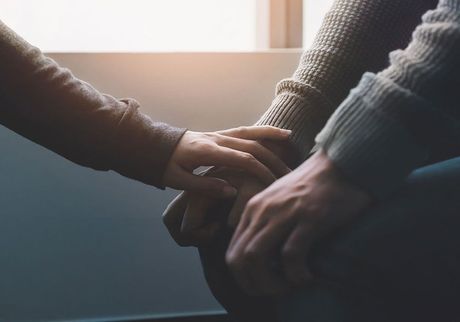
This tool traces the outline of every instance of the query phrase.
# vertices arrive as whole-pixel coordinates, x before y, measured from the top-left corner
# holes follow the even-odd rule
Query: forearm
[[[411,32],[420,21],[421,15],[427,10],[434,6],[435,1],[408,0],[404,1],[374,0],[337,0],[325,18],[312,47],[304,52],[297,69],[292,78],[281,81],[277,87],[277,95],[269,109],[257,123],[261,125],[265,124],[277,126],[293,130],[292,142],[305,160],[314,144],[314,138],[334,111],[365,71],[377,71],[386,66],[388,53],[392,50],[405,46],[409,41]]]
[[[329,156],[348,177],[378,197],[384,197],[396,189],[411,171],[443,153],[460,155],[460,115],[458,111],[458,97],[453,85],[460,83],[460,3],[452,1],[441,0],[437,9],[424,16],[423,23],[416,29],[411,42],[405,50],[399,50],[391,54],[391,63],[388,68],[377,74],[368,73],[332,117],[317,138],[318,145],[326,150]]]
[[[70,71],[62,67],[29,44],[0,22],[0,65],[2,72],[0,76],[1,91],[0,96],[0,122],[11,129],[79,164],[102,170],[114,170],[129,177],[158,186],[162,186],[162,174],[175,145],[183,133],[183,129],[177,129],[162,123],[153,122],[150,118],[138,111],[139,104],[133,99],[118,100],[108,95],[102,94],[90,85],[74,77]]]

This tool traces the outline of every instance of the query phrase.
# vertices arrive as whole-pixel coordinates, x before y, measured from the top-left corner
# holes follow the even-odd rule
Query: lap
[[[346,321],[431,321],[436,320],[449,321],[460,316],[460,309],[456,309],[460,293],[460,233],[460,158],[418,169],[411,174],[399,193],[372,208],[361,219],[332,239],[320,245],[308,261],[320,282],[304,290],[299,291],[284,299],[280,305],[281,318],[285,321],[329,321],[333,322]]]

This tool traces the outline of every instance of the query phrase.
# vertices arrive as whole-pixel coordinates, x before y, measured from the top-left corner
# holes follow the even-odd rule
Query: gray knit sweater
[[[306,51],[294,76],[278,85],[277,96],[272,105],[258,123],[293,129],[293,142],[306,159],[314,144],[314,138],[329,119],[326,126],[317,138],[318,146],[323,148],[348,177],[380,197],[394,190],[411,170],[431,160],[459,154],[460,139],[458,122],[460,115],[455,91],[459,85],[460,45],[459,0],[441,0],[436,10],[427,13],[410,42],[410,36],[425,11],[435,7],[437,0],[337,0],[325,20],[312,48]],[[112,169],[132,178],[160,187],[165,166],[174,148],[184,131],[162,123],[154,122],[138,111],[139,104],[131,99],[117,100],[110,96],[101,94],[31,46],[0,22],[0,123],[78,163],[98,169]],[[392,53],[390,65],[387,58],[390,51],[406,47],[409,42],[409,47]],[[359,82],[358,86],[348,95],[349,91]]]
[[[346,176],[378,197],[385,197],[400,185],[409,172],[425,163],[460,155],[460,101],[457,96],[460,85],[460,0],[392,0],[337,0],[327,15],[312,47],[305,52],[298,68],[292,78],[280,82],[277,88],[277,95],[270,108],[258,122],[288,128],[294,131],[293,142],[306,159],[317,141],[316,149],[322,147]]]
[[[60,66],[21,38],[0,21],[0,123],[28,138],[79,164],[101,170],[114,170],[128,177],[159,187],[163,187],[162,180],[165,168],[175,146],[185,130],[173,127],[163,123],[155,122],[138,110],[139,104],[133,99],[118,100],[108,95],[102,94],[88,84],[74,77],[70,71]]]

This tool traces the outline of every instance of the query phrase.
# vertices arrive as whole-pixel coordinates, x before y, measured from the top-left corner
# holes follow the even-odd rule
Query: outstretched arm
[[[125,99],[119,100],[99,92],[89,84],[77,78],[67,69],[60,67],[56,62],[42,54],[40,50],[32,46],[1,22],[0,23],[0,123],[28,138],[79,164],[100,170],[114,170],[126,176],[157,186],[163,186],[162,177],[171,154],[185,130],[154,121],[139,111],[139,105],[134,99]]]
[[[266,138],[285,140],[290,132],[267,126],[246,127],[211,133],[191,132],[159,122],[155,122],[139,111],[139,105],[134,99],[117,99],[101,93],[87,83],[73,76],[71,72],[44,55],[0,22],[0,123],[36,142],[77,163],[100,170],[114,170],[125,176],[159,187],[169,186],[174,188],[198,191],[215,195],[227,195],[235,190],[222,180],[195,176],[191,173],[197,166],[226,166],[245,170],[268,183],[289,170],[272,152],[255,141]]]

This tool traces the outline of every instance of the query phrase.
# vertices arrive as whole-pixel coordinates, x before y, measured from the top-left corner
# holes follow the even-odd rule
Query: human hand
[[[289,139],[290,131],[268,126],[253,126],[251,127],[242,127],[223,131],[203,133],[187,131],[179,142],[168,164],[164,177],[164,184],[171,188],[190,191],[218,197],[231,197],[237,194],[235,188],[222,179],[211,177],[198,176],[193,174],[193,170],[200,166],[220,166],[243,170],[248,173],[253,175],[266,184],[270,184],[277,178],[289,172],[289,168],[272,152],[255,140],[269,139],[281,141]]]
[[[225,207],[220,207],[225,201],[220,198],[214,198],[199,193],[183,192],[170,203],[163,214],[163,221],[173,239],[181,246],[200,246],[205,245],[214,240],[214,236],[226,229],[233,230],[236,226],[247,202],[255,195],[264,189],[267,185],[253,176],[238,170],[222,167],[218,167],[207,170],[203,175],[219,178],[228,182],[237,189],[237,196],[228,202],[232,204]],[[271,150],[287,164],[293,167],[298,164],[299,156],[289,142],[270,140],[265,139],[259,142],[265,147]]]
[[[370,205],[371,199],[368,194],[345,180],[323,151],[319,151],[294,171],[280,179],[250,200],[246,207],[227,251],[226,260],[233,275],[238,283],[247,293],[255,295],[275,295],[284,293],[293,287],[301,286],[311,281],[312,276],[308,269],[307,256],[313,244],[351,221]]]
[[[224,200],[221,198],[213,198],[199,193],[183,192],[172,201],[164,212],[163,217],[163,221],[173,239],[181,246],[201,246],[213,242],[215,235],[221,233],[227,229],[233,230],[238,223],[241,214],[246,204],[252,196],[263,190],[267,185],[261,182],[255,177],[238,170],[226,168],[216,168],[208,170],[205,175],[223,179],[237,189],[237,194],[235,198]]]

